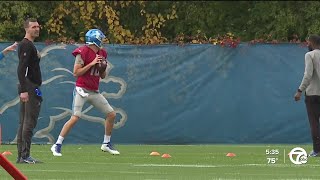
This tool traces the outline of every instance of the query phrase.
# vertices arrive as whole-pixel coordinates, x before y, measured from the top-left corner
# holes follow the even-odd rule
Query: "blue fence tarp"
[[[165,144],[233,143],[311,143],[308,120],[303,100],[295,103],[293,97],[301,81],[304,69],[304,58],[307,48],[296,44],[283,44],[273,45],[269,44],[251,45],[243,43],[236,48],[227,48],[211,45],[188,45],[184,46],[170,45],[145,46],[129,45],[105,45],[109,55],[110,65],[108,69],[110,76],[101,82],[100,89],[117,112],[117,119],[112,139],[116,143]],[[43,80],[42,91],[44,99],[37,126],[34,132],[33,142],[46,143],[51,143],[55,141],[63,125],[70,117],[71,113],[72,95],[75,79],[72,74],[74,58],[71,53],[78,45],[69,45],[59,44],[47,46],[43,43],[35,43],[42,56],[41,65]],[[17,53],[13,52],[0,62],[0,122],[2,126],[2,142],[15,142],[16,133],[19,119],[19,98],[17,92],[17,75],[16,71],[18,63]],[[84,115],[65,140],[66,143],[102,143],[104,131],[104,115],[88,104],[84,108]],[[0,49],[6,47],[9,43],[0,43]]]

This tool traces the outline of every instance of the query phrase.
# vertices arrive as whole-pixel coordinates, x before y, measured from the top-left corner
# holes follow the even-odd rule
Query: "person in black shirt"
[[[25,36],[18,46],[18,50],[19,64],[17,70],[18,78],[19,82],[18,87],[18,91],[20,98],[20,120],[18,129],[17,144],[18,154],[17,163],[39,163],[41,162],[35,159],[30,156],[31,140],[33,135],[33,131],[36,126],[40,110],[42,99],[42,95],[39,87],[41,86],[42,82],[40,66],[40,57],[39,53],[33,43],[34,39],[39,36],[40,27],[36,19],[28,18],[24,23],[24,27],[26,32]]]

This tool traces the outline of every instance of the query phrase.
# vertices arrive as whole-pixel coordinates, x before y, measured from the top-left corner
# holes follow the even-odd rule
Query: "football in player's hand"
[[[103,56],[102,59],[99,64],[98,62],[96,65],[96,67],[100,73],[102,73],[106,70],[107,66],[107,62],[105,58]]]

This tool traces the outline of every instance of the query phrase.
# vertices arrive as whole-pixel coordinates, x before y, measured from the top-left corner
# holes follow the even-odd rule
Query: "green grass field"
[[[17,151],[15,145],[0,145],[0,152],[11,151],[13,155],[5,156],[24,174],[31,180],[62,179],[101,180],[108,179],[113,180],[117,179],[122,180],[179,180],[235,179],[310,179],[320,179],[320,158],[309,158],[307,163],[302,165],[295,165],[289,160],[288,155],[291,149],[298,146],[304,148],[308,153],[311,149],[311,145],[118,145],[117,148],[122,154],[118,156],[114,156],[100,151],[100,145],[71,145],[65,144],[62,151],[63,157],[53,157],[50,149],[51,145],[32,145],[32,157],[45,162],[42,164],[15,164]],[[12,179],[10,175],[2,168],[0,168],[0,180]],[[148,155],[153,151],[157,151],[161,154],[167,153],[171,155],[171,158],[161,158],[161,156],[152,156]],[[279,150],[279,155],[266,155],[266,149],[275,149]],[[226,157],[228,152],[236,153],[236,157]],[[268,157],[273,158],[276,162],[273,164],[268,162]]]

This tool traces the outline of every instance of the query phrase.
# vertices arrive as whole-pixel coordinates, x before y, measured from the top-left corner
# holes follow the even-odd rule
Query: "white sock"
[[[57,140],[56,144],[62,144],[62,143],[64,139],[64,137],[60,136],[59,136]]]
[[[110,142],[111,136],[104,135],[104,141],[103,142],[104,144]]]

